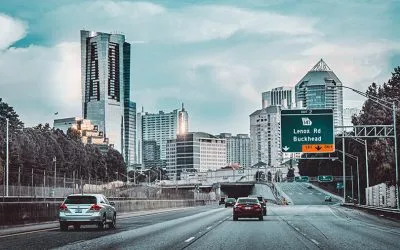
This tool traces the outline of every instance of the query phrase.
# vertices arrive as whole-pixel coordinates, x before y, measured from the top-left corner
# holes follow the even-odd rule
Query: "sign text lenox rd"
[[[327,153],[335,151],[334,142],[333,115],[333,109],[303,109],[299,110],[281,110],[281,142],[282,152],[295,153],[299,152],[306,153]]]

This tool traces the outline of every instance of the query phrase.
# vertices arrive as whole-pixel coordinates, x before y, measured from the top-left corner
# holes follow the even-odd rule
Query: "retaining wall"
[[[58,208],[61,202],[48,201],[50,202],[0,202],[0,226],[24,224],[50,221],[54,221],[58,219]],[[115,201],[115,206],[117,210],[117,213],[130,212],[145,210],[186,207],[207,205],[212,203],[212,201],[199,200],[193,201],[195,200],[126,200],[122,201]]]

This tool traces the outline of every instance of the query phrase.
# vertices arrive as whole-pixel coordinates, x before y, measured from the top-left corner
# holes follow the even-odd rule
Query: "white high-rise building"
[[[137,140],[138,142],[137,152],[139,161],[138,163],[146,165],[152,164],[155,165],[154,161],[161,161],[157,164],[165,165],[166,155],[166,144],[168,140],[176,139],[176,136],[180,134],[186,134],[188,131],[188,115],[182,104],[182,110],[174,110],[168,114],[160,110],[158,114],[153,114],[145,112],[138,113],[137,116],[138,125],[140,133]],[[151,148],[158,149],[151,152],[144,152],[145,149],[150,149]]]
[[[279,167],[282,162],[281,140],[280,135],[280,116],[281,106],[270,106],[263,109],[256,111],[250,115],[250,129],[251,151],[251,164],[254,165],[260,162],[266,163],[268,166],[275,167]]]
[[[229,133],[222,133],[216,137],[226,139],[227,157],[227,163],[230,164],[238,164],[242,167],[246,168],[251,167],[251,158],[250,141],[250,137],[246,134],[239,134],[235,136],[231,136],[233,135]]]
[[[226,139],[221,139],[209,134],[201,132],[191,132],[183,135],[178,135],[176,139],[172,140],[168,140],[166,147],[166,152],[167,174],[171,179],[180,178],[180,173],[183,171],[191,171],[204,172],[210,170],[216,170],[226,166],[227,165],[226,156]]]
[[[262,93],[262,108],[267,108],[265,107],[279,105],[289,108],[293,108],[295,102],[294,101],[294,95],[292,94],[293,90],[291,87],[278,87],[271,90],[272,91],[267,91]]]
[[[334,115],[334,126],[341,126],[343,123],[343,98],[342,83],[335,74],[322,59],[295,85],[296,104],[298,108],[314,109],[325,108],[333,109]]]
[[[356,108],[345,108],[343,111],[343,125],[346,126],[353,126],[352,121],[352,116],[354,115],[358,115],[360,113],[360,109]]]

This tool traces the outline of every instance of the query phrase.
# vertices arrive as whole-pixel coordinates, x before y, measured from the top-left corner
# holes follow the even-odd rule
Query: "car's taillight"
[[[257,204],[253,205],[253,208],[261,208],[261,206]]]
[[[102,207],[96,204],[93,204],[90,209],[91,210],[97,211],[101,210]]]
[[[67,207],[66,204],[62,203],[59,208],[60,211],[65,211],[69,209]]]

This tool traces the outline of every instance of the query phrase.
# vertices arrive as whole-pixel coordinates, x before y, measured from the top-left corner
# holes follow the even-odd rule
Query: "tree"
[[[107,171],[108,174],[108,175],[113,176],[115,175],[115,172],[124,173],[126,172],[126,166],[122,156],[117,150],[110,148],[107,152],[105,161],[106,159],[107,170],[105,168],[104,174]]]
[[[395,180],[394,143],[393,139],[387,138],[368,139],[369,167],[370,184],[373,185],[388,181],[394,184]],[[362,110],[359,115],[353,117],[352,121],[354,125],[373,125],[386,124],[390,125],[393,122],[391,110],[375,103],[368,98],[364,103]],[[395,101],[397,109],[398,111],[400,92],[400,67],[396,67],[390,80],[379,87],[376,83],[372,83],[368,88],[366,92],[368,95],[375,96],[390,102]],[[397,112],[396,119],[397,124],[400,124],[399,116]],[[355,153],[360,157],[361,150],[357,150]],[[397,128],[397,135],[400,136],[400,130],[398,125]],[[365,164],[359,164],[362,166]]]
[[[287,176],[288,180],[290,177],[290,179],[295,177],[294,172],[294,168],[289,168],[288,171]]]
[[[79,141],[81,140],[81,136],[79,131],[73,128],[68,128],[67,132],[67,136],[68,138],[73,140],[75,141]]]

